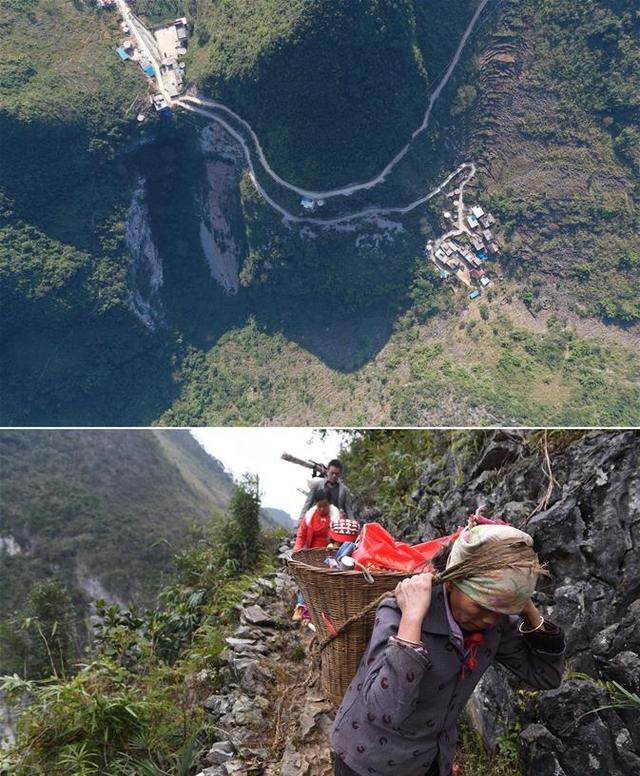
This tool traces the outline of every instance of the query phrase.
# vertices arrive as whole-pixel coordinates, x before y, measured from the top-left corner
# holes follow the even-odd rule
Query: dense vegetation
[[[41,672],[19,670],[5,678],[1,688],[13,699],[22,698],[29,703],[19,719],[16,744],[0,756],[0,770],[13,776],[54,774],[58,776],[125,776],[193,773],[202,753],[202,743],[213,734],[199,702],[217,688],[217,658],[224,646],[224,628],[238,618],[234,606],[255,576],[269,568],[273,544],[258,534],[260,502],[254,485],[249,480],[235,490],[225,539],[210,531],[203,532],[196,543],[175,557],[176,577],[162,591],[158,608],[129,610],[97,600],[91,653],[80,665],[68,659],[64,666],[54,663]],[[69,607],[49,590],[48,611],[37,620],[41,645],[48,654],[67,630]],[[244,559],[235,553],[242,546]],[[57,616],[55,630],[50,614]],[[47,680],[37,681],[44,674]]]
[[[522,422],[533,425],[633,425],[640,416],[640,368],[635,351],[604,340],[586,339],[557,319],[551,318],[546,329],[536,334],[515,323],[502,312],[499,299],[488,304],[488,321],[477,312],[458,325],[451,323],[446,330],[446,343],[428,326],[419,326],[410,311],[381,352],[351,375],[333,368],[290,342],[281,334],[271,334],[253,321],[241,329],[229,333],[206,355],[193,350],[183,364],[184,389],[180,398],[162,419],[167,424],[254,424],[262,422],[320,425],[330,417],[334,423],[353,426],[366,425],[373,417],[382,425],[465,425],[512,425]],[[348,347],[356,353],[370,342],[366,329],[352,330]],[[279,375],[288,374],[286,383]],[[230,404],[229,394],[237,398]]]
[[[488,270],[505,276],[477,313],[461,293],[441,284],[423,258],[423,242],[438,228],[444,200],[436,199],[384,232],[372,223],[326,231],[287,227],[257,195],[245,176],[227,206],[242,265],[240,292],[229,298],[211,277],[198,239],[205,174],[193,115],[135,123],[136,111],[147,108],[147,84],[135,65],[119,63],[113,49],[121,36],[116,15],[79,0],[10,0],[0,10],[5,57],[0,67],[0,309],[2,422],[11,425],[235,422],[244,423],[637,422],[638,365],[633,334],[639,312],[637,125],[638,22],[632,1],[490,3],[449,86],[437,104],[432,124],[390,179],[374,191],[349,198],[349,206],[403,203],[468,154],[479,162],[479,200],[497,215],[504,256]],[[185,12],[194,24],[188,72],[253,121],[275,167],[282,174],[319,176],[330,183],[381,167],[419,122],[429,90],[445,69],[469,14],[469,0],[350,2],[344,0],[181,3],[137,0],[136,9],[152,23]],[[124,241],[124,218],[139,175],[146,177],[150,226],[163,263],[164,327],[151,333],[129,312],[129,254]],[[592,322],[573,328],[578,315],[629,328],[620,348],[594,336]],[[536,316],[550,307],[559,314],[547,327],[521,315],[518,299]],[[513,68],[487,73],[496,50],[515,57]],[[323,133],[308,130],[317,121],[331,124]],[[331,79],[344,78],[344,89],[333,89]],[[298,197],[285,195],[286,205],[298,207]],[[391,36],[400,48],[387,53]],[[321,212],[344,206],[330,201]]]
[[[207,454],[187,431],[4,431],[0,435],[0,499],[3,505],[0,536],[20,549],[12,554],[0,548],[0,620],[20,610],[29,617],[31,588],[37,583],[54,578],[69,590],[78,616],[84,613],[87,599],[102,591],[117,600],[147,603],[154,599],[164,576],[172,571],[171,557],[184,543],[191,526],[219,521],[230,502],[233,486],[220,464]]]
[[[81,416],[85,423],[118,425],[143,415],[153,416],[170,395],[170,347],[145,331],[128,310],[127,276],[130,258],[125,245],[123,221],[136,173],[121,157],[127,143],[135,137],[131,120],[137,110],[147,105],[146,84],[139,71],[118,61],[112,46],[117,39],[116,15],[98,11],[93,4],[58,0],[13,0],[0,8],[0,26],[3,38],[3,62],[0,66],[0,134],[3,143],[0,164],[0,330],[2,339],[3,423],[48,425],[53,420],[72,425]]]
[[[461,34],[470,4],[466,1],[425,3],[414,0],[295,0],[262,0],[248,4],[239,0],[221,3],[208,0],[197,4],[194,44],[190,55],[191,76],[197,78],[206,94],[219,97],[253,125],[269,158],[281,176],[310,187],[328,188],[373,176],[407,142],[423,116],[431,87],[442,70],[442,61]]]

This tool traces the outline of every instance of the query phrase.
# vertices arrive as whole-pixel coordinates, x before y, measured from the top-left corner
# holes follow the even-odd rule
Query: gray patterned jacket
[[[352,769],[363,776],[425,776],[434,762],[438,763],[440,776],[449,776],[455,753],[457,733],[456,721],[479,679],[495,659],[537,689],[549,689],[560,686],[563,668],[564,637],[560,629],[557,636],[539,632],[523,636],[518,630],[519,617],[506,615],[491,628],[486,630],[484,642],[478,650],[476,668],[461,679],[464,656],[458,642],[451,635],[444,600],[444,585],[433,587],[431,607],[422,625],[423,645],[426,651],[415,649],[391,637],[397,634],[401,613],[394,598],[385,600],[378,608],[373,634],[356,674],[346,693],[338,712],[331,733],[331,741],[337,755]]]

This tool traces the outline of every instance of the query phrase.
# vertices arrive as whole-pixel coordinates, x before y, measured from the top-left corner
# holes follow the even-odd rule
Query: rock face
[[[541,435],[495,432],[464,470],[460,487],[447,488],[446,468],[459,468],[461,462],[449,461],[442,467],[427,465],[415,498],[425,517],[402,538],[410,541],[425,540],[450,532],[482,503],[488,504],[487,514],[525,528],[534,537],[535,547],[548,566],[552,578],[539,584],[538,602],[544,615],[562,625],[567,635],[567,671],[595,678],[565,681],[560,689],[544,693],[524,712],[515,710],[510,677],[501,669],[492,669],[484,678],[470,706],[469,716],[489,745],[495,745],[497,736],[517,717],[526,726],[520,738],[525,776],[624,776],[640,772],[640,713],[613,709],[593,713],[598,707],[612,703],[602,681],[615,681],[633,693],[640,689],[640,437],[639,432],[590,432],[569,444],[549,438],[552,482],[545,469]]]
[[[640,772],[640,715],[636,709],[609,708],[613,702],[605,682],[615,681],[632,693],[640,691],[640,576],[636,551],[640,546],[640,435],[636,432],[594,432],[549,436],[550,481],[541,434],[501,432],[492,433],[471,461],[451,456],[442,465],[426,464],[413,499],[422,515],[400,538],[415,542],[449,533],[481,504],[487,504],[487,513],[529,531],[552,576],[539,584],[538,603],[545,616],[561,624],[568,635],[567,674],[560,688],[546,692],[523,692],[508,672],[497,666],[485,674],[465,713],[492,749],[499,745],[500,736],[518,728],[523,776],[629,776]],[[286,574],[278,572],[257,580],[239,605],[240,623],[227,640],[219,677],[221,690],[203,702],[217,729],[200,776],[227,776],[242,772],[259,772],[268,776],[326,776],[332,772],[327,736],[333,712],[313,683],[315,665],[305,632],[291,626],[290,615],[296,587]],[[288,547],[282,546],[279,551],[284,558]]]
[[[153,330],[162,323],[164,315],[161,293],[163,282],[163,265],[153,239],[146,200],[145,180],[140,177],[125,219],[126,241],[132,257],[129,272],[128,284],[129,292],[129,304],[132,311],[147,328]]]

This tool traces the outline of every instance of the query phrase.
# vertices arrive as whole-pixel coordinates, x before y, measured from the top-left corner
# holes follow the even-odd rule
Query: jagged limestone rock
[[[545,776],[568,776],[558,762],[557,755],[562,752],[563,748],[561,741],[552,735],[542,724],[531,724],[521,733],[520,740],[524,768],[527,773],[545,774]]]
[[[242,621],[252,625],[269,625],[273,623],[273,619],[262,607],[257,604],[255,604],[246,608],[241,611],[241,619]]]
[[[562,624],[567,633],[567,668],[606,680],[616,680],[632,691],[640,662],[640,499],[640,435],[635,431],[608,432],[592,431],[550,453],[555,482],[541,511],[526,521],[547,494],[548,485],[539,438],[536,444],[497,432],[488,439],[479,456],[465,464],[459,455],[453,468],[450,459],[440,466],[440,476],[449,478],[450,487],[435,495],[430,486],[439,476],[433,465],[426,466],[418,508],[423,517],[399,538],[417,543],[453,531],[481,502],[488,504],[488,514],[524,528],[534,537],[535,545],[553,576],[550,581],[540,580],[536,601],[545,616]],[[610,710],[612,733],[600,731],[595,724],[569,732],[550,723],[540,730],[534,725],[523,734],[523,776],[581,776],[591,772],[612,775],[633,772],[640,752],[640,732],[624,710]],[[498,669],[488,685],[480,684],[471,717],[490,745],[501,732],[494,699],[502,696],[501,714],[510,719],[519,716],[513,704],[513,691],[520,685],[505,671]],[[565,681],[561,702],[570,710],[581,704],[585,690]],[[592,698],[594,708],[611,702],[603,688],[599,698]],[[555,696],[544,692],[539,708],[548,708]],[[629,742],[621,750],[618,740]],[[595,740],[599,744],[588,759]]]
[[[210,748],[205,757],[206,762],[210,765],[222,765],[233,757],[236,751],[232,742],[228,740],[222,740],[214,743]]]

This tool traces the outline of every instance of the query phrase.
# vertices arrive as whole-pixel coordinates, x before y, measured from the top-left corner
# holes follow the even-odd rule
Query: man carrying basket
[[[443,573],[422,573],[403,580],[395,589],[395,597],[386,598],[377,608],[374,630],[356,674],[341,703],[330,736],[336,755],[336,776],[450,776],[457,739],[456,720],[483,673],[495,660],[537,689],[551,689],[560,685],[563,670],[564,636],[560,628],[544,619],[531,601],[538,574],[546,574],[535,553],[531,536],[511,526],[482,524],[466,528],[451,546]]]

